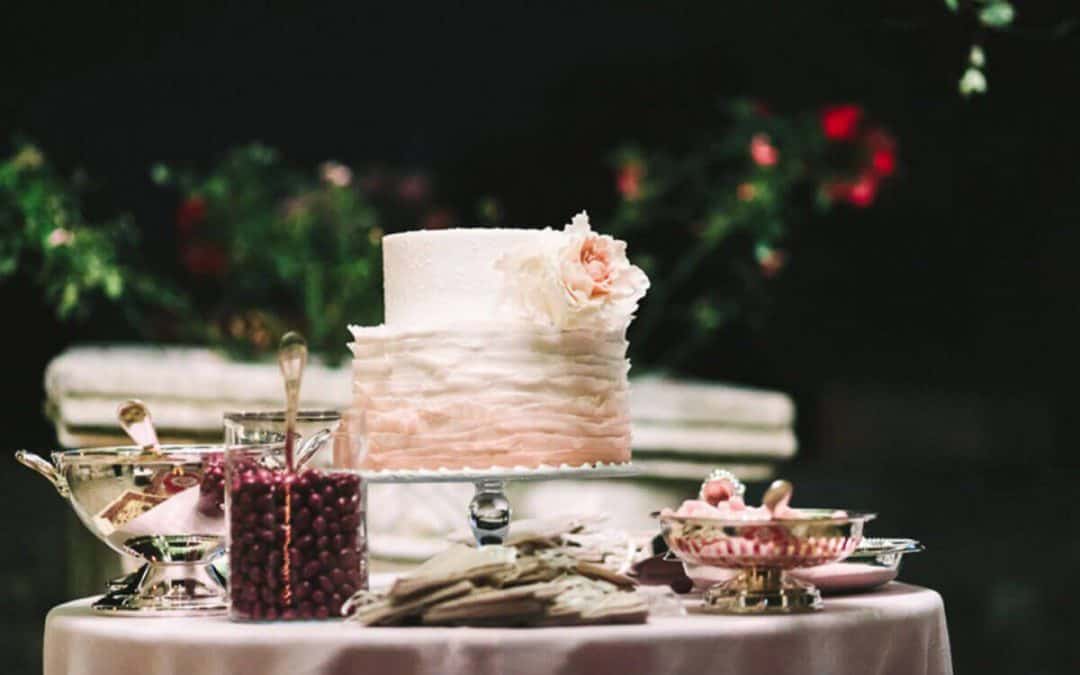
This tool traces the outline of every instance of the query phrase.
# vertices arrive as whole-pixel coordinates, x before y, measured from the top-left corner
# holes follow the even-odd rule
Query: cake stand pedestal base
[[[525,468],[493,467],[484,470],[470,469],[351,471],[362,476],[365,491],[367,483],[411,483],[472,482],[475,487],[475,493],[467,508],[467,520],[478,545],[500,545],[508,538],[512,513],[512,506],[505,493],[505,483],[509,481],[532,481],[570,479],[627,477],[637,475],[638,471],[630,462],[621,464],[609,464],[599,463],[594,465]]]
[[[783,614],[812,612],[821,610],[823,605],[820,593],[813,585],[794,579],[778,568],[755,568],[743,570],[733,579],[711,587],[704,594],[703,610],[710,613],[727,614]]]
[[[483,480],[475,483],[475,493],[468,506],[468,517],[471,530],[479,545],[502,544],[508,536],[512,512],[509,500],[506,496],[504,480]]]

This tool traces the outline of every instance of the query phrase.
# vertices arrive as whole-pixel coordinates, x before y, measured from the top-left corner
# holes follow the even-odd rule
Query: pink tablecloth
[[[230,672],[269,675],[342,675],[349,673],[471,675],[532,673],[635,674],[663,675],[669,673],[884,675],[950,674],[952,667],[942,598],[931,590],[895,583],[874,594],[826,599],[826,611],[811,615],[762,617],[715,616],[692,613],[685,617],[655,618],[646,625],[529,629],[413,628],[366,628],[344,623],[240,624],[221,619],[141,619],[94,616],[87,599],[58,606],[48,614],[45,632],[44,675],[222,675]]]

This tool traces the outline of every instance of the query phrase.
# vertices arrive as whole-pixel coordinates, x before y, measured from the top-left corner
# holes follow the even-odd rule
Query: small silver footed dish
[[[806,612],[823,609],[821,595],[816,587],[791,576],[788,571],[836,562],[850,556],[862,538],[863,525],[875,516],[869,513],[842,513],[827,509],[800,509],[801,518],[755,521],[665,514],[660,516],[661,532],[671,552],[685,563],[695,566],[718,567],[736,571],[727,579],[720,579],[704,593],[705,610],[720,613],[753,614]]]

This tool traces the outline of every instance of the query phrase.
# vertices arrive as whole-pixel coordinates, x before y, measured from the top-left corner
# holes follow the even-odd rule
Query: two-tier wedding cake
[[[649,283],[645,274],[627,261],[625,243],[592,231],[586,213],[580,213],[563,229],[459,229],[411,232],[387,236],[383,239],[385,324],[373,327],[350,326],[354,359],[354,422],[366,448],[362,466],[371,470],[561,466],[627,462],[631,458],[626,329]]]

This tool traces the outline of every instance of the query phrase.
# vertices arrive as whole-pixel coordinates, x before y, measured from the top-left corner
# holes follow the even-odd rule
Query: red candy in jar
[[[366,587],[365,546],[360,477],[305,469],[299,473],[263,468],[249,458],[229,464],[229,506],[230,617],[241,620],[299,620],[340,618],[343,603],[359,589]]]
[[[212,454],[204,460],[197,507],[200,514],[209,517],[220,517],[224,515],[224,505],[225,463],[222,454]]]

